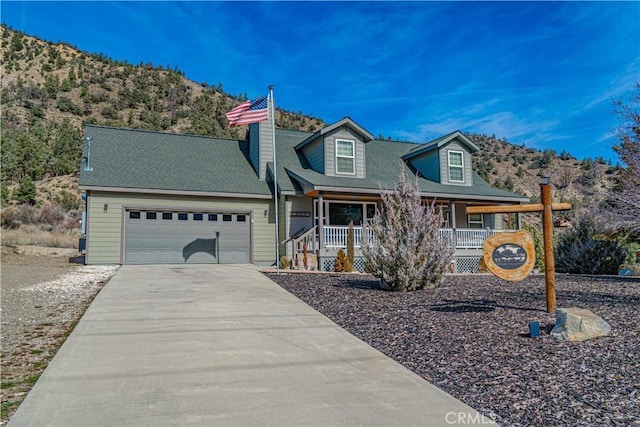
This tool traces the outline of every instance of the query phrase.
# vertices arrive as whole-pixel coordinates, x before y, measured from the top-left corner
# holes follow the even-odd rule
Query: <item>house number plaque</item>
[[[495,234],[489,237],[485,242],[483,246],[483,258],[488,269],[496,276],[509,281],[521,281],[531,272],[535,264],[535,249],[533,240],[527,231],[518,231],[516,232],[504,232]]]

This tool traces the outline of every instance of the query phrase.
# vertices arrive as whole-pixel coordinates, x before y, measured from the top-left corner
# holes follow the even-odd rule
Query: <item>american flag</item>
[[[245,101],[227,113],[226,116],[230,126],[237,126],[266,121],[268,120],[268,101],[267,103],[268,97],[264,96],[255,99],[252,101]]]

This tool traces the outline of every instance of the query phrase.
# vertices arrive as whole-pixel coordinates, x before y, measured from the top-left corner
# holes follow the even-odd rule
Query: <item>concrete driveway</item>
[[[155,265],[151,266],[123,266],[97,297],[12,419],[9,425],[106,426],[215,425],[268,426],[340,425],[347,426],[433,426],[487,424],[489,420],[354,337],[262,275],[254,265]]]

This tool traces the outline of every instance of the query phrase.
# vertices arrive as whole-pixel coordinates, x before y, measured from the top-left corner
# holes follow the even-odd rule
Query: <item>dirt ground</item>
[[[0,426],[5,425],[37,380],[86,309],[91,301],[116,270],[114,266],[87,266],[69,261],[76,253],[67,249],[41,248],[16,248],[3,246],[0,269],[1,311],[1,403]]]

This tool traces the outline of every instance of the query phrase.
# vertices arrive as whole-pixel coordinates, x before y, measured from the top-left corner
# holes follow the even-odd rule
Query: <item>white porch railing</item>
[[[495,230],[479,229],[440,229],[440,238],[448,241],[458,249],[482,249],[484,243],[488,237],[498,231]],[[347,240],[348,226],[323,226],[324,247],[328,248],[346,248]],[[357,248],[361,247],[363,230],[361,226],[354,226],[354,247]],[[373,238],[369,229],[369,238]],[[503,232],[508,230],[499,230]]]
[[[324,247],[329,248],[346,248],[347,244],[347,237],[349,226],[323,226]],[[354,226],[354,248],[360,248],[363,240],[363,228],[360,226]],[[369,234],[369,238],[373,238],[370,230],[368,230]]]
[[[480,229],[440,229],[441,238],[444,232],[449,239],[454,236],[455,248],[458,249],[482,249],[484,243],[490,235],[494,234],[494,230]]]

